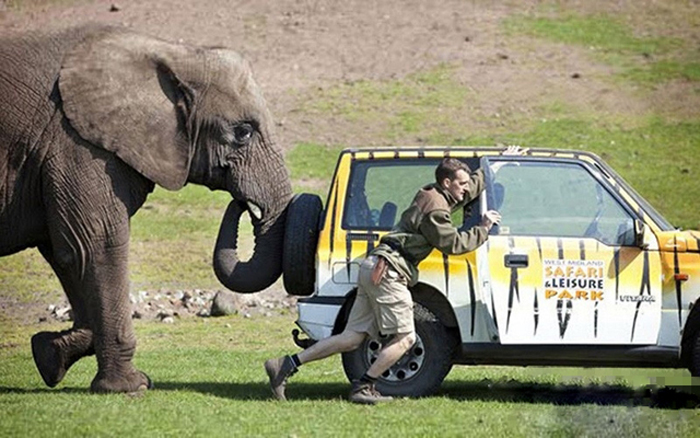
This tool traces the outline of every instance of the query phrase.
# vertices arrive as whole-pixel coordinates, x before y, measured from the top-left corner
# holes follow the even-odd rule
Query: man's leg
[[[300,353],[269,360],[265,363],[265,370],[270,380],[270,387],[275,398],[279,400],[285,400],[284,390],[288,379],[303,364],[328,357],[335,354],[353,350],[360,346],[368,334],[376,334],[377,326],[373,310],[365,291],[365,285],[372,274],[374,267],[377,262],[377,257],[370,256],[364,260],[360,266],[360,270],[357,293],[345,329],[342,333],[320,340]]]
[[[302,364],[322,359],[341,352],[351,351],[359,347],[368,334],[376,333],[376,323],[374,314],[363,285],[363,279],[371,277],[371,273],[377,261],[377,257],[368,257],[360,266],[360,280],[357,294],[349,315],[346,327],[342,333],[320,340],[308,348],[297,354],[269,360],[265,362],[265,367],[273,394],[279,400],[285,400],[285,388],[287,378],[294,374]]]
[[[318,341],[308,348],[297,354],[300,363],[303,364],[322,359],[338,353],[346,352],[354,350],[359,347],[366,337],[366,333],[360,333],[346,328],[342,333]]]
[[[285,392],[286,382],[289,377],[295,373],[300,365],[325,358],[341,352],[350,351],[355,349],[364,341],[366,334],[357,332],[350,330],[346,330],[341,333],[321,340],[299,353],[294,355],[271,359],[265,362],[265,368],[270,380],[270,385],[274,396],[279,400],[286,400]]]
[[[394,334],[394,338],[381,350],[375,361],[359,380],[354,381],[349,400],[358,403],[374,404],[391,398],[381,395],[375,388],[376,381],[382,374],[394,364],[414,345],[416,337],[413,316],[413,301],[405,278],[392,267],[388,266],[379,284],[367,285],[366,291],[373,309],[378,328],[384,334]]]
[[[416,338],[415,332],[411,332],[409,333],[402,333],[396,334],[392,340],[380,351],[375,361],[366,372],[368,376],[376,379],[392,366],[414,345]]]

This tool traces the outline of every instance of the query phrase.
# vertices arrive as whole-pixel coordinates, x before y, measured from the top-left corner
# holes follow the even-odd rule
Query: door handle
[[[529,262],[528,255],[524,254],[506,254],[504,257],[504,266],[511,268],[528,268]]]

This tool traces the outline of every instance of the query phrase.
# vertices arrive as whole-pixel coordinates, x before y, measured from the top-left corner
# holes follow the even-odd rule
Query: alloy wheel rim
[[[412,347],[389,369],[382,374],[381,379],[388,382],[402,382],[411,379],[421,371],[425,358],[426,353],[424,344],[420,336],[416,333],[416,341]],[[383,346],[391,340],[391,336],[381,336],[380,339],[371,339],[365,343],[365,357],[369,365],[374,363]]]

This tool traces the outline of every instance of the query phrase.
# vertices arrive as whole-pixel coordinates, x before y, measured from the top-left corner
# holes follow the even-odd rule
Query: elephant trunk
[[[254,252],[251,258],[244,262],[240,261],[237,252],[238,228],[241,215],[245,210],[245,206],[233,200],[229,205],[222,220],[215,248],[213,262],[215,274],[220,282],[226,287],[236,292],[245,293],[258,292],[270,286],[278,279],[282,272],[282,252],[285,228],[286,210],[268,222],[262,222],[252,216],[255,240]]]

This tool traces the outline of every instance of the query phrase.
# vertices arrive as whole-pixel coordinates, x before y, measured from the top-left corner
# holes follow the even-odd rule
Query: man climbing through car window
[[[356,403],[372,404],[392,399],[377,392],[375,385],[377,379],[409,350],[416,340],[413,313],[413,302],[409,288],[418,282],[418,264],[435,248],[448,255],[470,253],[487,240],[490,228],[500,221],[500,214],[492,210],[485,213],[480,224],[461,232],[451,223],[451,213],[477,197],[484,190],[484,176],[481,169],[471,173],[469,167],[458,159],[444,158],[435,170],[436,182],[420,189],[411,204],[403,213],[399,222],[382,240],[361,264],[358,279],[358,290],[344,332],[321,340],[297,354],[268,360],[264,364],[274,396],[284,401],[286,381],[303,364],[358,348],[367,337],[377,338],[379,334],[394,336],[380,351],[375,361],[360,379],[352,382],[349,400]],[[518,146],[512,146],[502,153],[512,155],[525,153]]]

